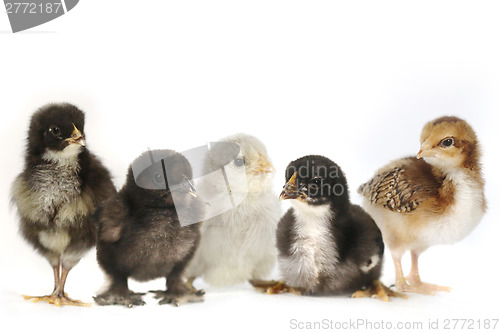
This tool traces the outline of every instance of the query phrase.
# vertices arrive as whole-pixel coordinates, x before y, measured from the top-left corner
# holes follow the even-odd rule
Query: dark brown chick
[[[72,104],[50,104],[40,109],[32,116],[28,136],[24,170],[15,180],[12,187],[12,201],[17,208],[20,218],[20,231],[25,240],[50,262],[54,273],[54,290],[49,296],[24,296],[34,301],[46,301],[57,306],[62,305],[88,305],[79,301],[71,299],[66,295],[64,287],[69,272],[96,243],[97,229],[91,218],[97,205],[116,192],[108,171],[94,155],[87,150],[84,131],[84,113]]]

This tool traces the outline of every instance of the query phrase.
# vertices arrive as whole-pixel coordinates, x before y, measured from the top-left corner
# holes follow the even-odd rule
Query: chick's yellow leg
[[[434,295],[436,291],[435,289],[429,288],[422,283],[418,284],[419,283],[413,284],[408,284],[403,273],[401,262],[401,256],[393,253],[393,259],[395,267],[396,279],[396,289],[401,292],[408,292],[426,295]],[[413,267],[413,274],[418,273],[418,265]]]
[[[418,261],[419,253],[415,251],[411,251],[411,255],[412,263],[410,274],[405,278],[410,284],[412,286],[417,287],[423,290],[425,290],[431,293],[438,291],[444,291],[448,292],[452,289],[449,287],[436,285],[422,282],[420,278],[418,266]]]
[[[63,264],[62,266],[62,270],[60,284],[60,292],[62,303],[62,305],[86,306],[91,306],[89,305],[91,304],[83,302],[79,300],[75,300],[69,297],[68,296],[64,291],[64,289],[67,277],[71,268],[65,268]]]
[[[54,305],[58,307],[62,305],[83,306],[89,307],[91,305],[78,300],[74,300],[68,297],[68,296],[64,291],[64,287],[66,280],[68,274],[70,269],[62,268],[62,273],[60,276],[60,265],[58,264],[53,266],[54,276],[54,289],[52,294],[44,296],[31,296],[23,295],[24,300],[30,300],[36,303],[42,301],[47,302]]]
[[[373,298],[377,298],[383,301],[388,302],[390,299],[390,297],[398,297],[406,299],[407,297],[406,295],[396,292],[395,292],[381,283],[379,280],[375,280],[372,285],[368,288],[364,290],[360,290],[355,292],[351,297],[356,298],[365,298],[369,297]]]

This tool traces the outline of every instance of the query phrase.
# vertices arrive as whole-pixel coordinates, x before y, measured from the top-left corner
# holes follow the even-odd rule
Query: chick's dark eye
[[[245,162],[244,158],[236,158],[233,163],[234,163],[234,165],[238,167],[242,167],[245,163]]]
[[[452,138],[446,138],[441,141],[441,145],[445,147],[452,147],[450,146],[454,145],[454,139]]]
[[[61,132],[60,128],[56,126],[53,126],[49,128],[49,132],[53,134],[51,135],[58,136],[62,133]]]
[[[320,178],[314,178],[311,182],[316,185],[321,185],[322,181]]]

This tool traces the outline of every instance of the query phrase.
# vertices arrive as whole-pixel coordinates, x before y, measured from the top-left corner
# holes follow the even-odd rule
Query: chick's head
[[[148,206],[155,206],[174,205],[174,197],[177,201],[175,203],[178,204],[179,199],[184,200],[185,198],[196,197],[196,192],[193,186],[192,179],[192,170],[189,161],[182,155],[170,150],[151,150],[144,153],[135,160],[129,169],[126,184],[126,189],[130,196],[137,202],[143,203]]]
[[[287,199],[293,199],[292,203],[301,202],[306,204],[315,206],[320,205],[330,205],[339,211],[345,209],[349,204],[348,188],[346,179],[343,172],[336,163],[325,157],[317,155],[308,155],[291,162],[287,167],[285,177],[286,183],[280,196],[280,200]]]
[[[275,170],[269,159],[266,148],[260,140],[253,136],[245,134],[238,134],[222,139],[222,141],[234,143],[238,145],[240,149],[238,156],[227,166],[235,172],[244,170],[245,172],[247,183],[240,186],[247,189],[249,193],[256,193],[270,191],[272,186],[272,181],[275,171]]]
[[[48,154],[49,157],[69,157],[76,156],[86,144],[84,137],[84,113],[75,106],[67,103],[61,104],[50,104],[43,107],[36,112],[32,116],[28,133],[28,153],[31,155],[37,155]]]
[[[421,145],[417,158],[423,158],[428,163],[446,172],[456,168],[468,168],[472,169],[477,166],[480,153],[476,135],[471,126],[465,121],[459,118],[447,116],[436,119],[427,123],[422,130],[420,141]]]

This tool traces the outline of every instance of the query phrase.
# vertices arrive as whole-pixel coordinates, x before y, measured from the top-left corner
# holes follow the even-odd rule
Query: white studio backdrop
[[[0,150],[2,154],[0,181],[0,315],[6,323],[47,331],[53,329],[53,323],[78,332],[91,329],[217,329],[221,331],[294,331],[302,323],[324,320],[344,321],[365,319],[374,322],[421,322],[426,331],[432,321],[456,318],[478,320],[498,318],[499,293],[497,285],[500,228],[498,224],[499,177],[497,167],[500,84],[499,5],[496,1],[375,1],[88,1],[81,1],[72,11],[50,23],[12,35],[7,17],[0,12]],[[322,154],[338,162],[348,177],[352,202],[360,203],[356,188],[388,161],[418,152],[420,131],[427,121],[443,115],[455,115],[466,119],[476,130],[484,151],[483,161],[489,210],[479,227],[465,240],[454,245],[431,248],[421,258],[421,274],[425,281],[454,287],[453,292],[431,296],[410,295],[408,300],[396,299],[387,304],[374,300],[355,300],[344,297],[298,297],[291,295],[268,296],[257,293],[248,285],[217,289],[198,282],[207,291],[206,302],[179,307],[159,306],[149,297],[147,306],[130,310],[120,307],[60,308],[26,302],[19,295],[49,293],[52,286],[51,267],[18,236],[15,210],[9,207],[9,188],[15,176],[22,170],[25,139],[31,113],[43,104],[60,101],[72,102],[85,111],[88,148],[100,157],[113,174],[116,187],[122,187],[129,162],[148,148],[189,149],[240,131],[258,136],[265,144],[276,169],[275,188],[277,196],[284,182],[284,170],[290,161],[307,154]],[[92,252],[72,271],[66,288],[73,297],[90,301],[105,281]],[[394,283],[394,269],[387,251],[383,279],[386,284]],[[160,279],[147,284],[131,282],[131,288],[138,292],[164,286]]]

